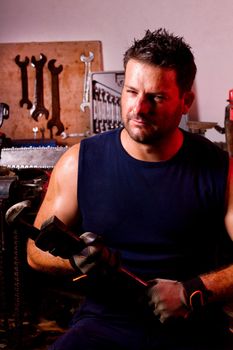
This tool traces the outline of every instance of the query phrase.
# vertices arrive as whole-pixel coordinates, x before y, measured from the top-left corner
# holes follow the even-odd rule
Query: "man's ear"
[[[187,114],[195,98],[195,93],[194,95],[193,91],[188,91],[184,93],[183,98],[183,114]]]

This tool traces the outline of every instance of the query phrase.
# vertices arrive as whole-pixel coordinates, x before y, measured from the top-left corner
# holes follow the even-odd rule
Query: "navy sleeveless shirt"
[[[156,278],[165,278],[183,280],[194,277],[201,273],[210,271],[217,266],[219,251],[227,235],[224,225],[225,196],[229,162],[228,154],[210,141],[202,136],[183,131],[184,135],[183,145],[176,155],[167,161],[155,162],[140,161],[131,157],[123,148],[120,139],[121,128],[93,136],[87,139],[82,140],[80,147],[78,181],[78,202],[81,220],[79,232],[91,231],[102,236],[106,245],[112,249],[120,252],[123,266],[145,280]]]

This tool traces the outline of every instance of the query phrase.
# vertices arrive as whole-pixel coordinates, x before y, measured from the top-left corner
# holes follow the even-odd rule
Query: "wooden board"
[[[0,130],[12,139],[32,139],[34,136],[32,129],[38,126],[37,138],[41,138],[42,134],[39,129],[45,128],[45,139],[51,138],[50,132],[47,127],[47,123],[52,116],[51,75],[47,65],[49,60],[56,59],[55,67],[62,65],[64,70],[59,74],[60,110],[61,121],[64,125],[66,133],[80,133],[87,132],[90,127],[90,111],[87,107],[84,112],[80,108],[83,96],[83,86],[85,65],[80,59],[81,55],[89,56],[89,52],[93,52],[94,58],[91,64],[91,72],[103,71],[102,54],[102,46],[100,41],[74,41],[70,42],[46,42],[24,43],[12,43],[0,44],[0,102],[8,104],[10,108],[9,118],[3,121],[3,124]],[[44,105],[49,111],[49,118],[47,120],[44,115],[40,116],[36,122],[32,117],[30,110],[28,110],[26,105],[20,107],[19,102],[22,97],[21,76],[21,70],[15,62],[15,57],[19,55],[22,62],[27,55],[30,61],[27,67],[28,81],[28,90],[29,98],[34,104],[35,100],[35,69],[31,64],[31,57],[34,55],[38,61],[41,53],[45,55],[47,60],[43,70],[44,92]],[[78,138],[69,138],[64,141],[61,137],[56,135],[57,128],[53,127],[53,138],[59,142],[70,146],[80,140]]]

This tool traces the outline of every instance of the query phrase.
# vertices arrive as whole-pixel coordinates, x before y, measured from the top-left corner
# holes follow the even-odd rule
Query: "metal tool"
[[[56,125],[57,129],[56,135],[60,135],[64,130],[64,126],[60,119],[60,105],[59,86],[59,82],[58,75],[62,72],[63,68],[62,64],[57,67],[55,67],[55,65],[56,59],[51,59],[48,63],[48,68],[51,73],[52,83],[51,81],[52,99],[52,118],[48,121],[47,126],[48,129],[50,129],[50,135],[52,139],[53,137],[52,132],[52,128]]]
[[[13,169],[52,169],[58,160],[66,151],[69,147],[65,147],[59,146],[61,147],[21,147],[3,148],[1,153],[0,166],[1,166]]]
[[[22,342],[23,336],[22,328],[23,324],[24,314],[24,290],[23,286],[24,278],[24,271],[22,265],[22,250],[23,246],[22,244],[21,229],[23,229],[23,233],[27,233],[27,235],[29,230],[31,236],[33,231],[33,235],[36,235],[36,231],[37,229],[22,219],[22,212],[24,212],[26,208],[30,207],[30,201],[24,201],[14,205],[8,209],[5,215],[5,220],[11,228],[11,232],[13,237],[13,249],[14,247],[13,261],[14,285],[13,283],[14,309],[14,322],[15,326],[14,337],[19,350],[24,347]]]
[[[64,130],[60,135],[62,139],[71,138],[82,137],[86,137],[90,136],[90,132],[89,131],[81,133],[66,133]]]
[[[35,238],[39,235],[40,231],[35,227],[31,225],[25,220],[23,215],[28,210],[26,209],[31,208],[32,204],[30,200],[24,200],[13,205],[9,208],[8,209],[5,214],[5,219],[8,225],[13,226],[13,225],[19,227],[20,225],[26,228],[26,232],[30,237],[34,237]]]
[[[123,85],[124,79],[124,72],[120,71],[113,71],[111,72],[92,72],[90,80],[90,101],[91,99],[90,108],[90,127],[91,133],[95,134],[118,128],[122,126],[121,109],[120,101],[121,97],[121,93]]]
[[[38,127],[34,127],[32,128],[34,139],[38,138],[37,137],[37,135],[39,128]]]
[[[47,60],[46,56],[44,54],[40,54],[40,59],[36,60],[35,56],[31,56],[31,62],[32,66],[36,69],[35,92],[35,101],[33,106],[31,109],[31,117],[37,121],[40,116],[44,115],[47,120],[50,112],[45,108],[44,103],[43,79],[43,69],[45,64]]]
[[[8,119],[9,117],[9,105],[8,105],[5,103],[0,103],[0,127],[2,126],[3,122],[4,119]]]
[[[106,131],[105,127],[106,125],[105,112],[104,101],[104,97],[105,93],[104,89],[100,89],[99,98],[100,113],[101,117],[100,128],[100,132],[102,132]]]
[[[94,86],[93,91],[94,92],[93,95],[93,129],[94,133],[99,133],[100,131],[100,122],[101,118],[100,113],[100,104],[99,100],[100,90],[98,87]]]
[[[80,106],[81,110],[84,112],[86,107],[90,108],[90,81],[91,65],[91,61],[93,61],[94,57],[94,56],[93,52],[89,52],[89,56],[87,58],[83,53],[80,57],[80,59],[85,65],[84,79],[83,96],[83,100]]]
[[[56,216],[52,216],[43,223],[40,230],[26,222],[22,215],[26,208],[30,207],[30,201],[26,200],[15,204],[7,210],[5,216],[6,222],[10,225],[14,225],[25,227],[25,231],[30,238],[34,240],[37,247],[44,251],[47,251],[51,254],[55,256],[59,256],[68,260],[72,255],[79,253],[88,245],[72,231],[60,220]],[[146,286],[149,284],[123,267],[119,267],[118,272],[122,273],[133,281],[142,286]],[[96,234],[92,233],[93,238],[91,243],[100,238]]]
[[[15,58],[15,62],[19,67],[21,71],[21,75],[22,91],[22,97],[19,103],[20,107],[23,107],[25,103],[27,105],[27,109],[31,109],[32,107],[32,103],[29,99],[28,94],[28,82],[27,67],[29,63],[29,58],[26,56],[24,61],[20,61],[20,55],[17,55]]]
[[[42,125],[42,127],[39,128],[41,129],[39,129],[41,133],[41,139],[43,140],[45,137],[45,129]]]
[[[64,258],[70,258],[72,255],[77,254],[83,250],[87,246],[85,242],[77,236],[74,232],[70,231],[66,225],[60,220],[56,216],[52,216],[42,224],[39,236],[35,240],[36,246],[44,251],[48,251],[52,254],[56,256],[60,256]],[[119,267],[118,272],[122,273],[128,277],[133,281],[141,285],[146,286],[149,284],[145,281],[144,281],[123,267]],[[96,234],[92,233],[92,237],[96,240],[100,238]]]

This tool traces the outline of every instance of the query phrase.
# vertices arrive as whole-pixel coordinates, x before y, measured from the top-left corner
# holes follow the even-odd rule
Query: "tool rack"
[[[90,92],[90,134],[96,134],[121,127],[122,125],[120,104],[121,92],[123,86],[124,78],[124,71],[113,71],[105,72],[92,72],[90,80],[91,87]]]

